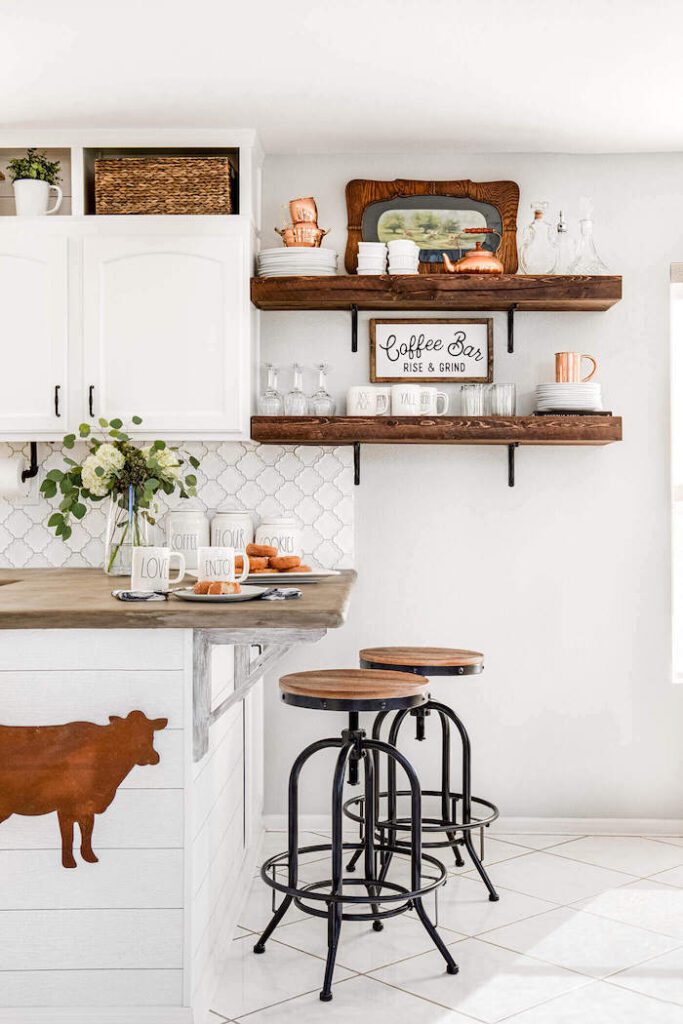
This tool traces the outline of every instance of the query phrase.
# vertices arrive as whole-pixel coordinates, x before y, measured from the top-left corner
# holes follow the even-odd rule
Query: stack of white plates
[[[257,257],[257,271],[259,276],[266,277],[295,276],[335,276],[337,271],[337,253],[331,249],[314,247],[292,247],[266,249],[260,252]]]
[[[538,412],[558,411],[595,412],[602,411],[601,384],[593,382],[571,383],[553,383],[540,384],[536,386],[536,408]]]

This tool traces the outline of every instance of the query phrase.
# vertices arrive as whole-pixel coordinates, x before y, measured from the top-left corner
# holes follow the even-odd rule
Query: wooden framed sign
[[[412,318],[408,319],[370,319],[370,380],[374,382],[438,382],[447,383],[470,382],[490,382],[493,378],[493,318],[475,318],[441,319]]]

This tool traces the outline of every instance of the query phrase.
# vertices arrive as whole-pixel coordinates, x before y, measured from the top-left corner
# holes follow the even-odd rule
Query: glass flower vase
[[[112,493],[109,502],[105,542],[104,570],[106,574],[117,576],[131,576],[133,548],[150,544],[149,531],[149,524],[143,510],[137,506],[134,487],[130,486],[125,492]]]

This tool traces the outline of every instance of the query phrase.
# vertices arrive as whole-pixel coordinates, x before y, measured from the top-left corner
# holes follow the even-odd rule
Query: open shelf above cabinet
[[[500,275],[454,275],[444,274],[357,276],[251,278],[251,300],[261,310],[390,310],[403,311],[407,310],[568,311],[605,311],[621,300],[622,280],[620,276]]]
[[[622,439],[622,417],[604,415],[558,416],[475,417],[403,417],[385,416],[363,417],[276,417],[254,416],[251,421],[251,439],[262,443],[308,445],[388,444],[533,445],[605,445]]]

